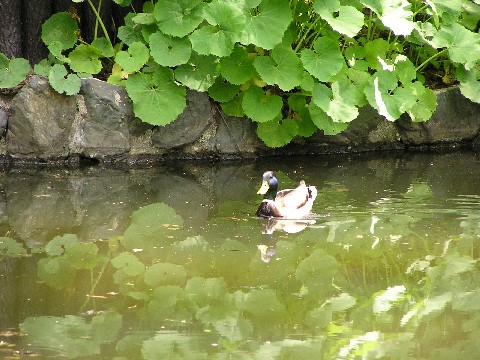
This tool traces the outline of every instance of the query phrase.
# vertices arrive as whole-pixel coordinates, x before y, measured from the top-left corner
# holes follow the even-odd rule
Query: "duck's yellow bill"
[[[267,181],[263,181],[261,187],[258,191],[257,194],[259,194],[264,195],[269,189],[269,185]]]

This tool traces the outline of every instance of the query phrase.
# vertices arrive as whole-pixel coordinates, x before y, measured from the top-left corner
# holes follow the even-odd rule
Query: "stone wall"
[[[164,127],[156,127],[142,122],[134,116],[131,103],[123,88],[94,79],[83,79],[80,94],[71,97],[57,94],[43,77],[33,76],[26,85],[14,96],[0,98],[0,130],[5,129],[8,122],[5,140],[0,147],[0,154],[5,162],[78,162],[81,158],[94,159],[104,163],[119,162],[131,164],[180,159],[219,159],[242,158],[281,154],[318,154],[400,149],[415,147],[454,145],[464,144],[476,146],[480,127],[480,106],[463,97],[458,88],[454,87],[437,92],[438,108],[430,121],[423,123],[414,123],[406,116],[396,122],[389,122],[368,106],[360,109],[360,116],[352,122],[347,130],[337,136],[324,136],[321,130],[309,139],[298,138],[286,147],[279,149],[268,149],[255,135],[256,124],[245,118],[235,118],[225,115],[215,103],[211,102],[205,93],[189,91],[187,97],[187,107],[177,120]]]

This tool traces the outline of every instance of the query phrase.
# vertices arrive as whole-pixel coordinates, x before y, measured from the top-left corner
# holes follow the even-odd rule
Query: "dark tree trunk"
[[[22,50],[22,40],[21,35],[22,35],[21,12],[21,2],[18,0],[0,0],[0,52],[4,53],[8,57],[20,57],[23,55]]]
[[[22,44],[24,57],[28,59],[32,65],[37,63],[42,59],[48,57],[48,50],[47,48],[41,39],[41,25],[52,15],[53,7],[52,0],[37,0],[33,1],[29,0],[23,0],[22,12],[23,26],[22,36],[23,40]]]

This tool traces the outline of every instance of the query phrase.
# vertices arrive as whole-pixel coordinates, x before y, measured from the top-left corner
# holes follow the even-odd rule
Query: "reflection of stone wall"
[[[55,236],[70,233],[76,234],[82,241],[91,241],[121,236],[129,225],[132,213],[142,207],[155,203],[164,203],[172,207],[182,218],[186,228],[201,228],[214,212],[218,202],[234,200],[244,200],[255,193],[251,178],[247,177],[249,165],[240,166],[208,167],[176,170],[172,172],[165,169],[106,169],[102,167],[93,167],[78,169],[13,169],[7,172],[0,172],[0,232],[25,241],[29,247],[41,246]],[[236,179],[232,184],[231,180],[233,175]]]
[[[78,161],[81,157],[96,159],[102,162],[116,161],[130,163],[172,159],[229,158],[249,158],[261,155],[313,153],[318,154],[394,149],[404,149],[408,147],[466,143],[477,144],[476,138],[480,129],[480,105],[473,103],[460,95],[458,88],[451,88],[438,92],[438,109],[430,121],[423,123],[413,123],[407,116],[394,123],[389,122],[368,106],[361,109],[359,118],[353,121],[345,132],[335,136],[326,136],[320,131],[309,139],[296,139],[287,147],[275,150],[267,148],[255,135],[255,123],[243,118],[232,118],[224,115],[205,93],[188,91],[186,110],[176,121],[164,127],[155,127],[140,121],[134,117],[131,103],[123,88],[94,79],[83,79],[81,94],[71,97],[60,95],[51,89],[46,79],[34,76],[24,88],[10,102],[0,98],[0,125],[8,116],[8,128],[6,145],[0,151],[7,158],[18,162],[53,161]]]

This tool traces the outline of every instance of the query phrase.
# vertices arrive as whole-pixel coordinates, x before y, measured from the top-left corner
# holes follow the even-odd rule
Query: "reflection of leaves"
[[[144,278],[145,283],[149,285],[154,287],[162,285],[181,285],[185,282],[186,276],[186,270],[182,265],[178,265],[169,263],[158,263],[151,266],[147,269],[145,273]]]
[[[159,241],[164,242],[175,235],[183,224],[182,218],[170,207],[163,203],[158,203],[143,207],[133,213],[131,223],[125,232],[122,242],[127,249],[142,249],[146,251],[151,251],[157,248]]]
[[[111,260],[111,264],[118,269],[123,269],[126,275],[132,276],[136,276],[141,274],[145,271],[145,267],[143,263],[139,261],[137,257],[133,254],[128,252],[123,252],[116,257]]]
[[[285,311],[285,307],[279,300],[276,294],[273,290],[269,289],[258,289],[246,294],[242,307],[252,315],[256,321],[261,321],[267,319],[276,319],[276,321],[280,321],[279,316],[283,316]]]
[[[70,315],[63,318],[59,317],[36,317],[27,318],[20,326],[22,330],[26,335],[28,342],[40,347],[54,350],[63,356],[67,356],[71,358],[82,357],[89,357],[100,354],[100,345],[114,341],[117,337],[122,324],[122,316],[116,313],[105,313],[93,317],[91,323],[87,323],[85,318]]]
[[[327,253],[322,249],[317,249],[308,257],[301,262],[297,268],[296,273],[296,277],[306,285],[310,290],[314,288],[321,289],[328,289],[328,285],[331,283],[333,276],[338,272],[338,264],[335,258]]]
[[[177,332],[159,332],[151,339],[144,341],[142,348],[142,354],[145,360],[170,359],[207,359],[207,354],[201,351],[200,345],[197,341],[196,337],[184,335]]]
[[[57,236],[47,243],[45,249],[48,255],[53,256],[58,256],[62,255],[65,251],[65,247],[74,244],[78,242],[78,237],[74,234],[68,234],[61,236]]]
[[[26,255],[26,249],[23,247],[24,246],[13,239],[8,237],[0,237],[0,255],[13,256],[19,256]]]

